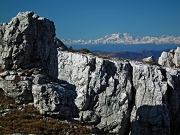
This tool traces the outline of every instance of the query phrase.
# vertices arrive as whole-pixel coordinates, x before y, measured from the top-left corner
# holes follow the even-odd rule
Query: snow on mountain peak
[[[155,37],[145,36],[146,37],[133,36],[127,33],[113,33],[115,34],[107,35],[105,37],[93,40],[83,40],[79,39],[79,40],[62,39],[62,41],[63,43],[68,45],[79,44],[180,44],[180,37],[169,36],[167,35],[163,35],[159,37]]]

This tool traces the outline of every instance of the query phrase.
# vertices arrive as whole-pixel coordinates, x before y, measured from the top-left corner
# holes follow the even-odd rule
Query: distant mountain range
[[[105,36],[105,37],[93,40],[85,40],[79,39],[79,40],[61,39],[61,40],[64,44],[69,45],[80,45],[101,44],[124,44],[122,45],[129,44],[158,44],[156,45],[165,44],[180,44],[180,36],[178,37],[171,36],[165,35],[159,37],[155,37],[145,36],[146,37],[133,36],[127,33],[116,33],[118,34],[113,34]]]

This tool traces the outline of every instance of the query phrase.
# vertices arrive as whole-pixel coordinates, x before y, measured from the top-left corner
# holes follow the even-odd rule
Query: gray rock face
[[[58,78],[61,80],[64,80],[76,86],[76,90],[77,96],[75,100],[75,103],[79,109],[81,113],[80,120],[86,122],[94,122],[101,131],[104,132],[120,133],[124,134],[127,130],[129,122],[127,122],[130,117],[130,105],[132,101],[132,96],[131,67],[128,62],[118,61],[111,61],[88,55],[77,54],[73,53],[64,52],[58,51],[58,58],[59,74]]]
[[[15,98],[17,104],[18,103],[28,103],[33,101],[33,98],[31,88],[32,90],[31,78],[29,78],[24,74],[21,72],[21,75],[18,75],[19,72],[20,74],[20,72],[12,71],[14,72],[10,71],[6,71],[0,74],[0,88],[4,90],[7,96],[14,98]]]
[[[94,56],[75,53],[65,52],[59,51],[58,53],[59,79],[66,81],[76,86],[76,90],[77,96],[74,102],[80,111],[80,115],[79,120],[88,123],[92,123],[96,126],[95,131],[101,133],[110,132],[108,133],[129,134],[135,135],[154,134],[162,134],[167,135],[180,133],[178,126],[180,120],[176,118],[179,117],[179,100],[180,98],[178,94],[180,89],[180,70],[161,67],[131,61],[105,60]]]
[[[25,103],[34,102],[34,106],[42,113],[40,114],[49,115],[55,117],[60,117],[69,118],[78,116],[78,111],[74,103],[75,96],[75,92],[67,87],[67,83],[62,85],[67,88],[66,89],[60,86],[59,81],[55,79],[58,75],[57,47],[64,48],[60,50],[64,50],[66,48],[63,44],[59,39],[55,38],[55,28],[53,22],[45,18],[40,17],[32,12],[21,12],[15,17],[7,24],[0,24],[0,88],[4,90],[7,96],[15,98],[16,103]]]
[[[146,62],[155,62],[155,60],[153,56],[149,56],[151,57],[144,58],[143,61]]]
[[[25,69],[28,68],[32,68],[36,67],[41,68],[47,73],[53,76],[57,76],[57,52],[56,45],[54,41],[55,34],[55,30],[54,23],[51,21],[45,18],[40,17],[32,12],[21,12],[15,17],[7,24],[3,23],[4,24],[0,24],[0,68],[8,70],[21,68]]]
[[[168,52],[163,52],[160,57],[158,61],[159,64],[163,66],[172,67],[180,67],[180,47],[177,47],[177,49],[173,49]]]
[[[166,75],[166,70],[161,68],[162,67],[154,67],[147,65],[137,64],[131,63],[133,68],[133,86],[136,91],[135,99],[135,103],[133,109],[131,113],[131,129],[132,135],[147,134],[163,134],[165,135],[170,134],[170,120],[168,106],[168,96],[167,98],[168,85]]]
[[[106,59],[99,58],[95,56],[61,51],[66,49],[55,36],[55,30],[53,22],[47,19],[39,17],[32,12],[19,13],[9,24],[0,24],[0,89],[4,90],[6,95],[15,98],[17,103],[26,103],[33,102],[35,107],[39,110],[42,115],[49,116],[57,118],[74,119],[84,123],[91,124],[93,132],[101,134],[112,133],[123,135],[129,134],[134,135],[175,135],[180,134],[180,69],[174,68],[155,66],[126,60]],[[159,64],[166,66],[170,66],[174,65],[178,67],[180,63],[179,56],[180,52],[180,48],[167,52],[163,52],[159,60]]]
[[[40,114],[47,115],[58,118],[63,117],[61,118],[66,118],[66,119],[74,117],[78,117],[78,110],[74,103],[74,98],[75,100],[76,95],[75,91],[65,89],[59,85],[54,83],[47,83],[45,84],[36,84],[32,86],[32,92],[34,100],[34,105],[40,112]]]

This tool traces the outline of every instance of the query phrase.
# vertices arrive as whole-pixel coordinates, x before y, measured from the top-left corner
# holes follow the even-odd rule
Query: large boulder
[[[154,62],[155,62],[155,60],[153,56],[152,56],[142,59],[142,61],[151,63]]]
[[[16,17],[12,18],[12,20],[8,23],[6,23],[0,24],[0,68],[7,70],[22,68],[24,69],[27,68],[32,68],[36,67],[41,68],[48,74],[52,75],[53,76],[57,76],[57,50],[56,45],[54,41],[55,35],[55,27],[53,22],[48,19],[40,17],[32,12],[20,12]]]
[[[77,96],[75,99],[75,103],[77,107],[78,107],[80,111],[80,115],[79,120],[86,123],[90,123],[96,125],[96,132],[103,133],[107,132],[112,133],[116,133],[125,134],[129,129],[129,123],[131,108],[132,100],[132,96],[133,90],[132,92],[131,71],[131,67],[128,61],[117,61],[107,60],[93,56],[67,52],[58,51],[59,73],[58,79],[66,81],[76,86],[76,90]]]
[[[180,67],[180,47],[177,47],[177,49],[173,49],[168,52],[162,52],[161,56],[159,57],[158,64],[163,65],[161,66],[172,67]]]
[[[43,84],[36,84],[32,86],[32,90],[34,101],[34,105],[40,112],[40,114],[45,115],[47,115],[58,118],[65,118],[67,119],[72,118],[79,117],[78,112],[78,110],[74,102],[75,97],[77,96],[75,91],[66,89],[59,84],[55,83],[47,83]]]

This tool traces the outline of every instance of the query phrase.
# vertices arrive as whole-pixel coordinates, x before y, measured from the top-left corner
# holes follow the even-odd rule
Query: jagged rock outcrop
[[[32,86],[32,92],[34,100],[34,105],[40,112],[40,114],[51,116],[57,118],[64,118],[68,119],[74,117],[72,118],[78,117],[78,110],[74,102],[74,100],[76,97],[77,96],[75,91],[66,89],[59,84],[55,83],[47,83],[43,84],[37,84]]]
[[[177,49],[173,49],[168,52],[163,52],[160,57],[158,61],[159,64],[163,66],[172,67],[180,67],[180,47],[177,47]]]
[[[47,115],[55,117],[63,117],[65,118],[78,117],[78,110],[74,103],[74,101],[76,94],[72,88],[65,85],[67,84],[63,84],[64,88],[60,86],[59,80],[56,79],[58,75],[57,47],[59,51],[60,50],[65,50],[66,48],[60,40],[55,37],[55,27],[53,22],[48,19],[40,17],[32,12],[21,12],[8,23],[0,24],[0,89],[3,89],[5,91],[5,95],[11,97],[15,98],[16,103],[25,103],[34,102],[34,106],[39,110],[41,114]]]
[[[153,56],[152,56],[142,59],[142,61],[147,62],[155,62],[155,60]]]
[[[15,98],[17,103],[26,103],[33,102],[35,107],[39,110],[42,115],[74,120],[92,125],[93,132],[102,134],[111,133],[124,135],[128,134],[135,135],[150,135],[154,134],[167,135],[176,135],[180,133],[180,69],[157,66],[150,65],[149,59],[147,64],[141,62],[113,59],[105,59],[89,54],[85,54],[62,51],[67,49],[55,36],[55,30],[53,22],[47,19],[39,17],[32,12],[19,13],[9,24],[0,24],[0,89],[4,90],[6,95]],[[175,49],[170,52],[172,56],[174,65],[178,68],[179,60],[179,52],[180,48]],[[170,62],[163,61],[166,57],[170,61],[169,53],[161,55],[160,61],[161,65],[170,66]]]
[[[130,107],[132,100],[132,95],[131,68],[129,62],[123,61],[116,61],[104,60],[104,59],[88,55],[78,54],[58,51],[58,59],[59,63],[58,64],[59,74],[58,78],[61,80],[64,80],[76,86],[77,98],[76,96],[75,102],[81,113],[80,120],[84,122],[92,122],[103,132],[107,132],[118,133],[124,134],[127,130],[128,126],[128,122],[130,118]],[[86,118],[88,114],[89,119]],[[89,113],[89,111],[94,113]]]
[[[89,122],[96,124],[96,131],[102,133],[106,132],[124,134],[129,133],[133,135],[148,134],[162,134],[167,135],[179,133],[178,124],[180,120],[174,118],[179,115],[179,100],[180,98],[178,94],[180,89],[180,70],[167,68],[158,66],[153,66],[148,64],[144,64],[140,62],[112,60],[107,60],[90,55],[58,51],[58,56],[59,62],[58,66],[59,72],[59,79],[70,82],[76,86],[77,98],[76,96],[75,103],[80,110],[80,121]]]
[[[37,67],[42,69],[47,73],[53,76],[57,76],[57,52],[56,45],[54,41],[55,35],[55,27],[53,22],[45,18],[40,17],[32,12],[20,12],[16,17],[12,18],[12,20],[8,23],[6,23],[0,24],[0,68],[8,70],[22,68],[24,69]]]
[[[166,69],[164,69],[160,67],[155,67],[148,65],[144,65],[135,63],[131,63],[131,64],[133,68],[133,73],[132,71],[133,79],[132,77],[133,86],[136,92],[134,99],[135,99],[133,109],[131,113],[131,131],[132,135],[147,134],[162,134],[166,135],[170,134],[170,120],[168,106],[168,99],[167,95],[168,89],[168,83],[166,75]]]

